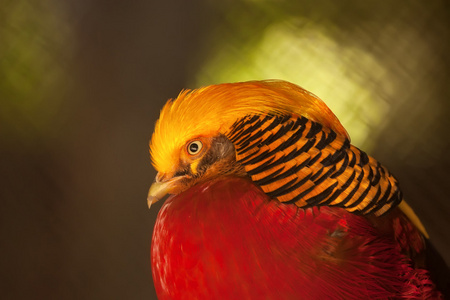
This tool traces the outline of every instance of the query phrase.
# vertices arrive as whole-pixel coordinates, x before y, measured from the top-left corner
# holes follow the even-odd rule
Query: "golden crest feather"
[[[256,114],[287,114],[303,116],[333,130],[339,135],[348,138],[348,134],[339,121],[323,101],[313,94],[294,84],[279,80],[266,80],[264,81],[253,81],[221,84],[209,86],[190,91],[191,90],[183,90],[175,100],[169,100],[161,111],[160,118],[156,123],[150,146],[150,151],[153,165],[158,172],[169,173],[174,171],[174,167],[178,165],[179,154],[188,141],[200,136],[212,136],[226,133],[236,120],[247,115]]]

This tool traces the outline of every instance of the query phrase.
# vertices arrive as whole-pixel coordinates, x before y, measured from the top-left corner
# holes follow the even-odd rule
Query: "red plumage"
[[[262,190],[246,178],[223,177],[196,185],[178,195],[170,197],[160,210],[153,235],[151,257],[156,289],[159,299],[435,299],[440,297],[426,271],[420,268],[414,269],[406,253],[422,251],[423,243],[417,229],[399,212],[388,215],[380,222],[348,212],[341,208],[324,206],[303,209],[293,204],[286,204],[269,198]]]

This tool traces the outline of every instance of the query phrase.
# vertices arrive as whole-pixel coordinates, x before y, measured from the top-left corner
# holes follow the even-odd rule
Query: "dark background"
[[[160,109],[166,100],[176,96],[181,89],[226,81],[283,77],[308,88],[329,102],[334,94],[350,100],[338,115],[351,134],[361,128],[368,134],[353,141],[386,165],[400,180],[405,196],[427,227],[433,242],[446,259],[450,262],[449,145],[449,7],[447,1],[341,1],[337,4],[320,1],[178,1],[58,1],[54,0],[34,1],[2,0],[0,11],[0,298],[5,299],[155,299],[150,268],[149,253],[152,230],[160,203],[148,210],[146,202],[147,191],[155,175],[149,161],[148,142]],[[255,45],[262,41],[273,24],[287,24],[294,40],[284,49],[274,45],[257,54],[262,62],[254,69]],[[312,28],[320,28],[331,42],[329,49],[317,51],[313,37],[306,44],[302,38]],[[288,57],[289,52],[312,48],[302,56],[308,65],[292,60],[268,68],[274,57]],[[346,95],[344,80],[354,80],[360,88]],[[250,71],[241,76],[228,67],[247,64]],[[220,74],[220,63],[228,65],[227,74]],[[338,63],[337,76],[326,68]],[[322,61],[330,55],[336,55],[337,61]],[[382,106],[371,118],[371,108]],[[292,69],[297,69],[299,75],[292,75]]]

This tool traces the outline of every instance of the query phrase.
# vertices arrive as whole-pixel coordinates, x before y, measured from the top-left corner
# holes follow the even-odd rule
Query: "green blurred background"
[[[166,100],[176,96],[181,89],[223,82],[275,78],[292,81],[318,95],[333,109],[349,132],[355,145],[365,150],[386,165],[399,179],[406,198],[426,225],[433,243],[450,263],[450,175],[449,134],[450,86],[449,60],[450,6],[446,0],[377,1],[373,0],[315,1],[251,0],[243,1],[160,1],[52,0],[32,1],[2,0],[0,9],[0,298],[5,299],[155,299],[150,269],[149,252],[152,230],[160,203],[147,210],[146,194],[155,174],[149,162],[148,141],[160,109]]]

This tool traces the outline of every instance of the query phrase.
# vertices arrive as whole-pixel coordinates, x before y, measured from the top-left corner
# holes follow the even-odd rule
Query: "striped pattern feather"
[[[396,179],[390,174],[388,170],[377,161],[351,144],[348,138],[307,118],[288,115],[255,114],[246,116],[237,120],[226,134],[230,141],[235,145],[237,161],[242,164],[250,177],[269,196],[285,203],[293,203],[302,208],[325,205],[342,207],[351,212],[359,214],[366,214],[373,213],[380,216],[399,204],[402,200],[402,195]]]

